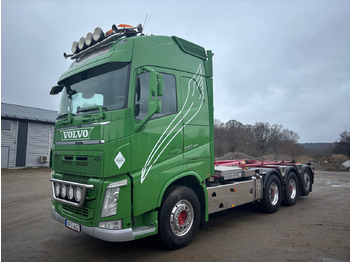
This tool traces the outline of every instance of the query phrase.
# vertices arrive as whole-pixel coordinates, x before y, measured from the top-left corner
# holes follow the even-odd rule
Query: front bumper
[[[137,228],[131,229],[133,228],[114,230],[105,229],[97,227],[87,227],[83,225],[81,225],[81,232],[83,232],[89,235],[99,239],[111,242],[122,242],[134,240],[137,237],[142,235],[151,233],[155,232],[156,228],[154,227]],[[51,211],[51,217],[59,222],[65,224],[65,218],[61,216],[53,209]]]

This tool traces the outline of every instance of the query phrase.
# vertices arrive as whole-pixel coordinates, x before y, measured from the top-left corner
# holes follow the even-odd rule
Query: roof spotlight
[[[75,40],[72,44],[71,50],[74,55],[76,53],[79,52],[79,43],[76,41]]]
[[[86,47],[85,40],[84,36],[83,38],[82,36],[79,41],[79,49],[82,50]]]
[[[116,33],[118,32],[118,29],[116,25],[114,24],[113,23],[112,28],[113,32]]]
[[[99,27],[95,28],[93,35],[93,40],[97,42],[103,39],[104,38],[104,34],[103,30]]]
[[[85,44],[88,46],[92,45],[94,42],[93,35],[90,31],[86,36],[85,40]]]
[[[138,32],[141,33],[143,32],[143,29],[142,24],[139,24],[137,27]]]

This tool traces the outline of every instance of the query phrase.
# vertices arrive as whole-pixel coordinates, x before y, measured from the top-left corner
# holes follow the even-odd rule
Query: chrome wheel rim
[[[172,210],[170,218],[170,226],[173,233],[177,236],[182,236],[188,233],[190,230],[193,224],[194,220],[194,211],[192,206],[190,202],[186,200],[181,200],[175,204]]]
[[[277,184],[274,182],[270,185],[269,190],[269,197],[271,205],[276,205],[279,199],[279,192]]]
[[[304,183],[304,187],[307,191],[309,189],[310,185],[311,182],[309,173],[307,172],[305,172],[303,177]]]
[[[291,199],[294,199],[296,197],[297,191],[296,181],[293,179],[292,178],[289,182],[289,195]]]

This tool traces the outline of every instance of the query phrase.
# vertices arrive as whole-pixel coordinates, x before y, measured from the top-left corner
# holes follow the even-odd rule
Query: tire
[[[278,177],[274,174],[273,174],[268,177],[268,179],[266,185],[263,192],[263,198],[260,203],[260,208],[263,212],[271,214],[277,212],[281,204],[282,196],[281,182],[280,181]]]
[[[299,196],[299,184],[297,176],[294,172],[290,172],[286,180],[286,183],[284,193],[284,199],[283,204],[288,205],[286,206],[291,206],[295,205]]]
[[[165,246],[171,249],[178,249],[187,246],[193,239],[199,228],[201,217],[200,204],[196,193],[190,188],[183,186],[171,186],[168,191],[163,202],[159,215],[159,235],[161,240]]]
[[[311,191],[311,174],[309,170],[307,169],[306,169],[302,172],[301,181],[301,192],[303,196],[307,196]]]

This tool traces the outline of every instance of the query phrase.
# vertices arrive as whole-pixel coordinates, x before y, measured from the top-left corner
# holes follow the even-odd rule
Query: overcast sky
[[[215,117],[223,122],[234,119],[245,124],[253,124],[257,122],[267,122],[271,124],[282,124],[284,128],[292,130],[300,136],[299,142],[334,142],[342,131],[350,129],[350,0],[262,1],[219,1],[152,1],[32,0],[1,0],[1,101],[21,105],[57,110],[59,97],[48,94],[51,87],[55,84],[62,73],[69,67],[71,60],[63,58],[63,52],[70,52],[72,42],[92,31],[98,26],[107,31],[114,24],[126,23],[134,25],[144,22],[146,15],[150,18],[145,29],[145,34],[168,35],[176,35],[214,51],[214,97]]]

